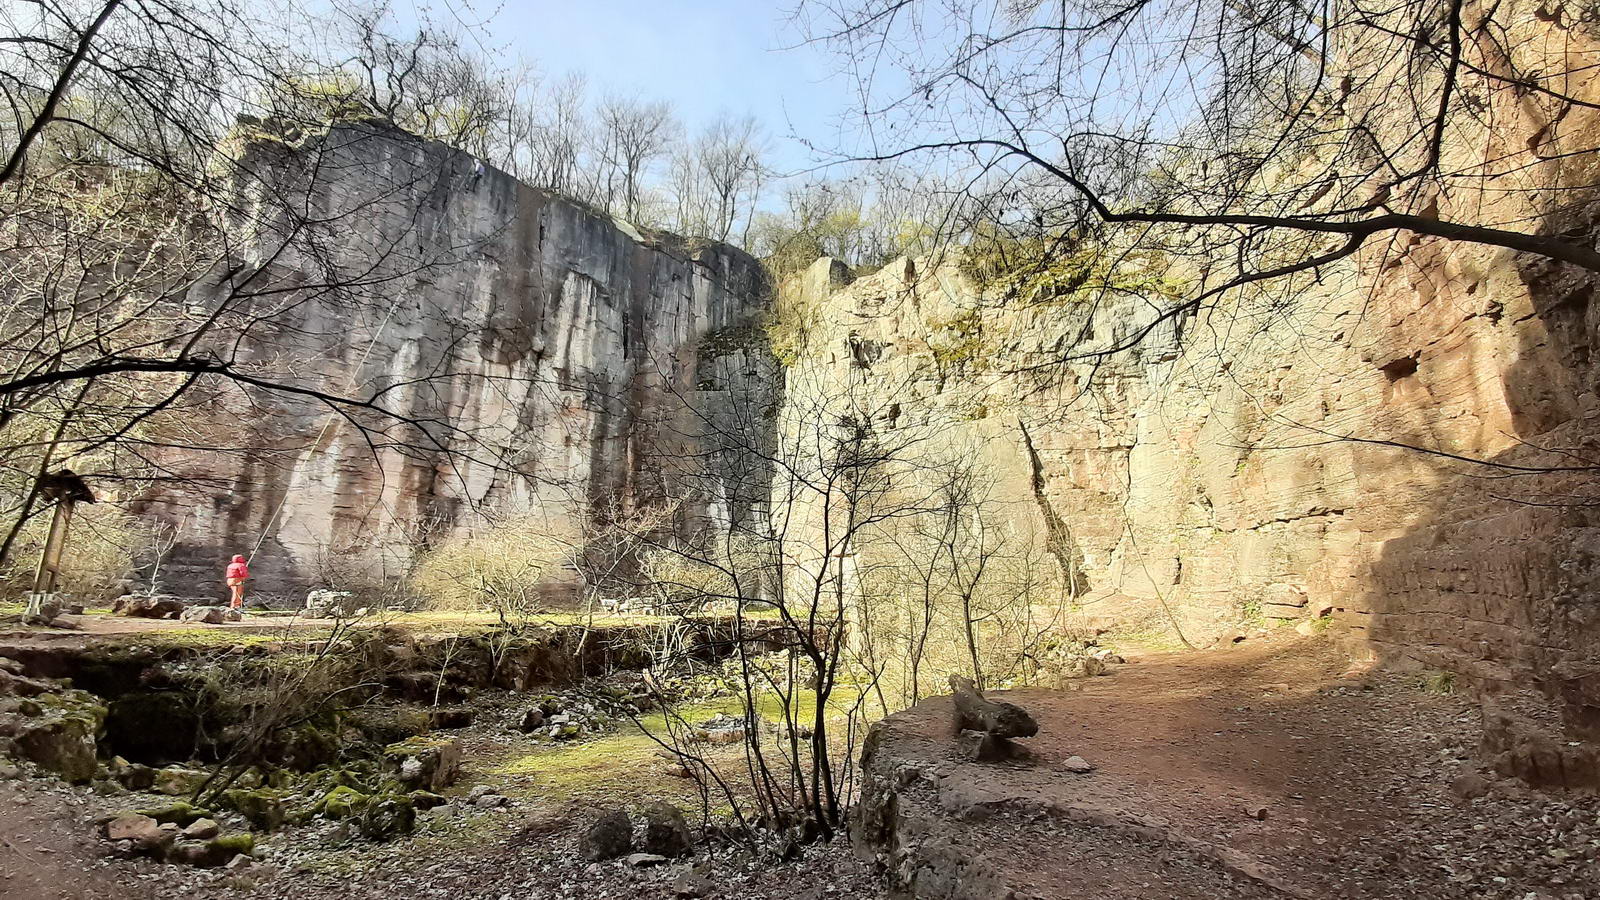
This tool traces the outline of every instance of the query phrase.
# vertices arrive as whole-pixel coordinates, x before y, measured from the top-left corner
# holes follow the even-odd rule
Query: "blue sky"
[[[786,21],[794,0],[656,0],[593,0],[570,2],[547,0],[508,0],[495,12],[493,7],[479,7],[479,12],[493,17],[487,29],[494,42],[534,61],[545,74],[555,76],[574,70],[587,74],[592,95],[615,91],[671,101],[682,121],[692,129],[723,112],[754,114],[769,130],[774,163],[782,170],[805,166],[812,156],[789,136],[799,133],[824,146],[833,146],[838,113],[850,104],[849,83],[835,74],[831,58],[818,48],[781,49],[799,43]]]

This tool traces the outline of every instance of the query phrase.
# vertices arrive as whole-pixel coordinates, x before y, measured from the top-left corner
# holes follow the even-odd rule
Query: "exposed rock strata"
[[[1594,784],[1593,753],[1561,750],[1565,741],[1600,739],[1600,527],[1594,477],[1600,456],[1600,375],[1593,350],[1600,338],[1600,311],[1587,273],[1536,256],[1400,233],[1313,277],[1285,281],[1158,324],[1130,350],[1089,359],[1140,334],[1171,301],[1124,291],[1070,292],[1055,298],[1009,297],[972,283],[957,267],[898,261],[841,289],[838,263],[820,260],[805,276],[804,292],[820,299],[819,326],[789,379],[789,406],[805,409],[844,395],[879,397],[873,426],[884,433],[914,427],[969,446],[1015,516],[1058,564],[1058,577],[1092,619],[1179,627],[1197,645],[1229,636],[1238,621],[1311,620],[1338,625],[1361,647],[1406,665],[1452,672],[1491,700],[1490,755],[1540,783]],[[1496,97],[1493,131],[1474,122],[1445,150],[1452,171],[1493,172],[1503,191],[1416,197],[1416,204],[1465,221],[1533,222],[1544,233],[1593,234],[1596,216],[1575,193],[1593,189],[1593,153],[1575,162],[1528,152],[1535,145],[1590,147],[1600,124],[1592,115]],[[1538,71],[1550,18],[1529,4],[1501,10],[1518,39],[1519,67]],[[1578,96],[1593,96],[1598,82],[1588,75],[1568,86]]]
[[[262,237],[241,251],[241,266],[265,266],[262,279],[281,286],[309,285],[266,310],[258,300],[246,313],[261,319],[240,326],[243,361],[335,394],[387,387],[383,402],[421,425],[384,421],[372,443],[314,399],[272,395],[257,406],[222,404],[208,416],[232,445],[261,448],[245,455],[189,453],[167,461],[191,483],[189,489],[167,486],[144,498],[146,513],[178,527],[178,543],[165,563],[163,586],[186,593],[220,596],[221,568],[231,553],[250,553],[256,593],[301,594],[308,587],[403,571],[421,543],[474,524],[476,510],[533,507],[551,518],[552,527],[627,510],[663,492],[650,453],[673,446],[676,419],[718,359],[694,350],[701,337],[739,325],[763,306],[766,281],[756,261],[731,247],[641,231],[533,188],[454,150],[376,126],[344,126],[295,146],[262,138],[246,157],[265,177],[340,222],[337,229],[276,256],[271,222],[241,230]],[[331,293],[313,289],[329,265],[359,273],[358,287]]]

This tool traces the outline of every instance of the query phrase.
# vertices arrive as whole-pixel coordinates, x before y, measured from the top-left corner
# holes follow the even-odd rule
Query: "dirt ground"
[[[1235,897],[1561,899],[1600,898],[1600,806],[1593,797],[1540,794],[1486,778],[1484,796],[1461,796],[1451,785],[1480,771],[1472,757],[1479,717],[1467,698],[1427,690],[1416,675],[1375,673],[1353,665],[1327,639],[1253,639],[1223,650],[1144,656],[1066,691],[1022,690],[1006,695],[1033,711],[1042,725],[1028,765],[959,763],[951,751],[948,701],[935,700],[896,716],[884,753],[923,772],[935,786],[927,795],[954,853],[982,854],[1022,896],[1116,898]],[[244,875],[111,858],[92,828],[93,816],[128,804],[54,782],[0,779],[0,898],[20,900],[99,898],[264,897],[309,900],[422,897],[499,900],[531,898],[807,897],[870,898],[885,894],[877,875],[840,841],[811,848],[803,858],[775,865],[724,852],[657,869],[581,862],[575,852],[578,829],[594,814],[595,802],[536,771],[503,788],[517,803],[461,824],[431,822],[415,836],[384,845],[352,844],[345,850],[312,850],[325,836],[304,833],[270,842],[264,860]],[[638,782],[644,800],[661,777],[658,760],[609,777]],[[490,781],[497,767],[469,762],[470,780]],[[1084,775],[1065,769],[1071,756],[1081,756],[1096,767]]]
[[[1428,690],[1416,674],[1368,672],[1323,639],[1279,639],[1195,653],[1148,656],[1067,692],[1022,690],[1003,695],[1034,712],[1042,732],[1024,743],[1035,758],[1027,764],[956,763],[951,751],[951,708],[943,698],[897,716],[884,754],[931,773],[955,843],[986,854],[1019,891],[1041,897],[1280,896],[1390,898],[1600,898],[1600,805],[1594,797],[1541,794],[1493,778],[1473,760],[1480,715],[1468,698]],[[1067,770],[1074,755],[1096,767],[1082,774]]]

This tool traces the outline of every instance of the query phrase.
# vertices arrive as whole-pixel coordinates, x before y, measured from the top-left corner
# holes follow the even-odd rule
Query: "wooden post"
[[[72,514],[76,500],[69,495],[60,500],[56,505],[45,546],[36,571],[33,588],[35,594],[45,595],[54,594],[59,575],[61,560],[66,542]]]
[[[63,469],[40,478],[38,489],[39,495],[56,503],[46,542],[35,575],[33,586],[25,611],[25,618],[38,615],[46,602],[53,598],[58,581],[72,514],[77,501],[95,502],[94,496],[82,479],[70,470]]]

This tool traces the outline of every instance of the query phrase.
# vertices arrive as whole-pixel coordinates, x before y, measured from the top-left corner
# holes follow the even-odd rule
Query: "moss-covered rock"
[[[317,805],[317,811],[331,819],[345,819],[357,816],[365,809],[370,800],[370,796],[347,786],[338,786],[328,792]]]
[[[264,750],[263,758],[271,764],[296,771],[308,771],[337,762],[341,745],[332,730],[307,723],[278,733]]]
[[[84,785],[93,779],[97,771],[97,740],[107,712],[92,696],[82,691],[69,690],[58,693],[42,693],[33,698],[28,713],[10,716],[6,724],[19,754],[72,783]]]
[[[162,806],[138,810],[136,814],[148,817],[159,823],[172,823],[181,826],[187,826],[202,818],[209,818],[213,815],[210,810],[182,801]]]
[[[415,826],[415,809],[412,801],[407,795],[385,794],[372,798],[357,820],[359,832],[365,837],[372,840],[385,840],[411,833]]]
[[[288,801],[294,796],[291,792],[273,788],[260,787],[231,789],[223,793],[223,803],[241,815],[257,830],[272,831],[288,822]]]
[[[180,863],[202,868],[215,868],[225,865],[239,855],[251,855],[254,850],[254,837],[249,831],[228,835],[224,835],[203,841],[180,841],[169,849],[166,854],[167,861]]]
[[[405,787],[437,792],[453,784],[458,774],[461,761],[461,745],[456,739],[420,736],[388,746],[384,752],[384,759],[389,769]]]
[[[346,712],[341,717],[341,725],[356,732],[363,739],[379,745],[390,745],[427,732],[430,727],[430,717],[427,710],[412,706],[383,706],[363,708]]]
[[[249,832],[241,832],[233,834],[219,836],[210,842],[214,846],[222,850],[229,851],[229,860],[235,855],[253,855],[255,846],[255,839],[253,834]]]
[[[178,766],[169,766],[156,771],[153,786],[154,791],[171,796],[192,796],[203,786],[210,777],[210,772]]]
[[[408,796],[416,809],[425,811],[446,804],[449,800],[440,794],[423,790],[411,791]]]

